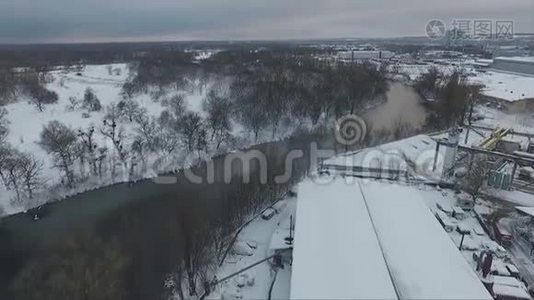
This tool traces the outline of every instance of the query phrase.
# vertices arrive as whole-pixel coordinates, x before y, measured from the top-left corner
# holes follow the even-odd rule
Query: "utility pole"
[[[286,237],[285,239],[285,243],[288,245],[292,245],[293,241],[293,228],[292,230],[293,224],[293,215],[290,215],[290,220],[289,237]]]
[[[434,158],[432,171],[435,171],[436,169],[437,162],[438,158],[440,142],[438,141],[436,141],[436,145],[435,154]]]
[[[459,246],[459,250],[463,249],[462,248],[463,242],[464,242],[464,238],[466,234],[466,233],[462,231],[461,233],[462,235],[461,241]]]
[[[471,94],[470,108],[468,120],[468,124],[466,133],[465,137],[464,144],[467,144],[468,143],[468,139],[470,130],[472,123],[472,117],[474,106],[474,100],[472,95]]]

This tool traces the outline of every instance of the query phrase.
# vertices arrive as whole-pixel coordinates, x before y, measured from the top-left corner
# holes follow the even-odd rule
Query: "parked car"
[[[505,228],[503,226],[500,221],[497,221],[493,226],[495,237],[500,244],[504,246],[510,246],[512,243],[513,237],[511,233]]]
[[[267,208],[262,214],[262,219],[267,220],[269,220],[275,215],[276,211],[272,208]]]

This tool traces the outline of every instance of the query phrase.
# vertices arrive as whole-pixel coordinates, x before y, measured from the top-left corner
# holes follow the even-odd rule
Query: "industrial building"
[[[375,60],[382,59],[388,59],[396,55],[393,52],[384,50],[353,50],[351,51],[342,51],[338,52],[336,56],[336,60],[342,62],[348,62],[363,61],[375,59]]]
[[[526,74],[534,76],[534,57],[519,57],[498,57],[493,60],[492,68],[497,70],[509,72],[520,73]]]
[[[324,176],[315,182],[310,180],[299,185],[299,189],[291,281],[291,299],[493,299],[490,294],[427,207],[418,190],[412,187],[345,177]]]

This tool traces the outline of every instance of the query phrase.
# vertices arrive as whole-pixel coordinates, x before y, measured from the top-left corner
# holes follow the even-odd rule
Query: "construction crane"
[[[510,133],[510,129],[508,128],[501,128],[497,127],[490,135],[490,136],[482,141],[478,146],[480,148],[487,150],[494,150],[498,142],[499,141],[503,138],[509,133]]]

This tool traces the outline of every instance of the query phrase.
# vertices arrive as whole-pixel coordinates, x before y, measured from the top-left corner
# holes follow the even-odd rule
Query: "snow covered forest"
[[[337,66],[317,60],[308,53],[248,50],[195,53],[178,51],[150,53],[130,63],[92,65],[80,63],[68,65],[25,68],[4,68],[0,70],[0,175],[2,184],[0,188],[0,211],[9,214],[40,205],[44,202],[87,190],[119,182],[129,182],[190,166],[216,155],[262,142],[288,137],[297,132],[306,132],[327,126],[329,120],[347,113],[358,113],[386,94],[387,86],[383,68],[369,63]]]

